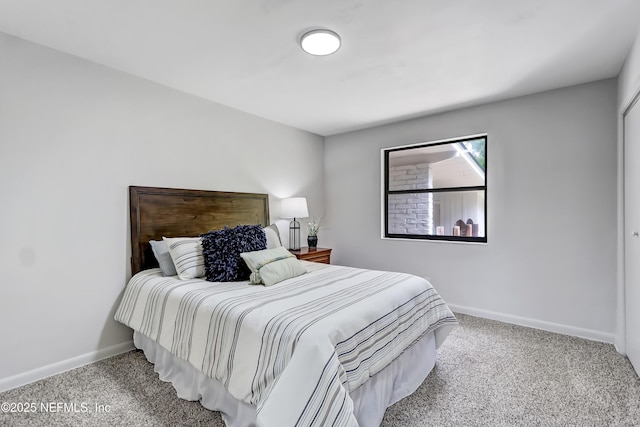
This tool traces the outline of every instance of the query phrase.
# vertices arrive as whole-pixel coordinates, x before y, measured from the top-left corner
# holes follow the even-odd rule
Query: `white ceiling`
[[[322,135],[329,135],[409,118],[580,83],[616,76],[638,31],[640,20],[640,0],[398,0],[0,0],[0,31],[41,44],[268,119]],[[343,47],[333,56],[316,58],[301,51],[297,40],[303,31],[323,26],[341,34]]]

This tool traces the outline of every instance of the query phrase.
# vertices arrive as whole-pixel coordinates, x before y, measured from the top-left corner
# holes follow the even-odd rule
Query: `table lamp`
[[[295,197],[290,198],[282,199],[281,204],[281,216],[284,218],[294,218],[290,223],[289,232],[289,249],[294,250],[300,250],[300,224],[295,218],[305,218],[309,216],[308,211],[306,197]]]

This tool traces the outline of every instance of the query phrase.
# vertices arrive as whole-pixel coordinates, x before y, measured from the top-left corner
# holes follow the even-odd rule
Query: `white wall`
[[[623,114],[640,90],[640,30],[626,59],[618,78],[618,197],[618,219],[619,223],[618,230],[618,294],[617,331],[615,343],[619,352],[626,353],[625,334],[625,311],[624,256],[624,165]]]
[[[613,341],[616,325],[616,232],[617,228],[616,109],[616,81],[612,79],[329,137],[325,141],[325,186],[330,224],[325,239],[333,249],[332,262],[360,267],[406,271],[430,278],[446,301],[459,311],[609,342]],[[482,133],[488,134],[488,245],[414,241],[384,240],[380,238],[380,213],[381,191],[380,148]]]
[[[112,320],[115,308],[129,275],[128,185],[270,193],[272,222],[279,220],[279,198],[295,195],[308,197],[310,212],[323,211],[323,139],[318,136],[251,116],[120,72],[0,33],[0,228],[0,266],[2,271],[0,305],[0,390],[5,389],[121,351],[130,345],[131,331]]]

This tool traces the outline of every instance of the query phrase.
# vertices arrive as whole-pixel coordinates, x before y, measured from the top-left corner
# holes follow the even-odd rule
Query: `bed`
[[[284,279],[270,286],[255,285],[249,282],[210,282],[201,277],[182,278],[163,275],[149,242],[168,237],[196,237],[209,231],[233,227],[239,224],[270,225],[268,195],[145,187],[130,187],[132,274],[116,313],[116,320],[134,329],[134,346],[143,350],[162,380],[171,382],[180,398],[200,402],[208,409],[220,411],[227,426],[379,426],[387,407],[414,392],[434,366],[437,348],[456,323],[455,317],[427,280],[408,274],[328,265],[295,260],[296,268],[303,267],[303,274]]]

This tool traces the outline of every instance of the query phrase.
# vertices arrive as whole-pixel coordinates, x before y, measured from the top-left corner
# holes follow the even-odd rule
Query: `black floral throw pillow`
[[[249,279],[250,271],[240,256],[240,253],[266,249],[266,237],[261,225],[239,225],[233,228],[226,227],[221,230],[213,230],[201,235],[205,267],[206,280],[214,282],[242,281]]]

